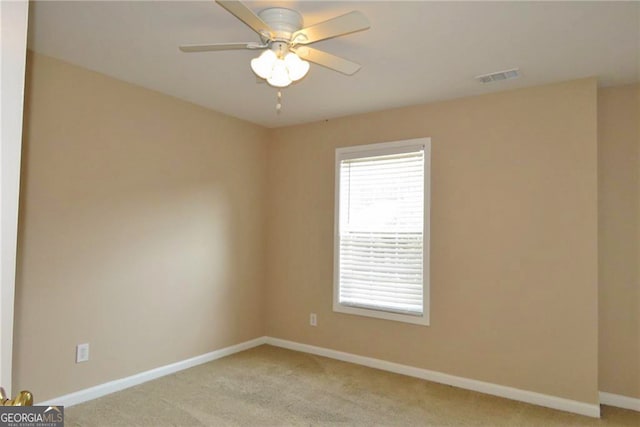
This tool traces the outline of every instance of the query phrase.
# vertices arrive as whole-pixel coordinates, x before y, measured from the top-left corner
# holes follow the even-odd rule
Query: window
[[[429,287],[429,196],[430,141],[427,137],[413,140],[340,148],[336,149],[336,195],[334,289],[334,311],[427,325],[429,321],[428,299]]]

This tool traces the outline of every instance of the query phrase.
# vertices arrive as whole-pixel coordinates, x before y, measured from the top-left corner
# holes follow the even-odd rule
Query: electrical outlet
[[[88,342],[83,344],[78,344],[76,348],[76,363],[78,363],[85,362],[89,360],[89,346]]]
[[[317,317],[316,313],[310,313],[310,318],[309,320],[310,326],[317,326]]]

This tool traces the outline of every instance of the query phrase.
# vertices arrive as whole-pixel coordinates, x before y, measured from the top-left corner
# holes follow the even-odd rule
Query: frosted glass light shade
[[[277,58],[273,66],[273,70],[270,77],[267,78],[267,82],[272,86],[277,87],[285,87],[291,84],[292,80],[289,75],[285,61]]]
[[[293,81],[299,80],[305,76],[309,70],[309,63],[300,59],[294,52],[290,52],[285,56],[284,61],[288,70],[289,78]]]
[[[274,63],[276,62],[277,58],[276,54],[271,50],[267,49],[257,58],[251,59],[251,67],[255,74],[264,79],[268,79],[271,75],[273,71]]]

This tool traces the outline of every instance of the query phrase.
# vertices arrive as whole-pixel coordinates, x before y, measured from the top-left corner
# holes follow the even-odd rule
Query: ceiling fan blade
[[[261,36],[272,40],[273,35],[273,31],[267,23],[266,23],[243,3],[239,1],[216,0],[217,3],[223,7],[237,18],[243,22]]]
[[[221,51],[228,50],[251,49],[249,50],[263,49],[269,46],[253,42],[244,43],[227,43],[205,44],[183,45],[179,46],[179,49],[183,52],[191,53],[192,52]]]
[[[361,67],[359,64],[328,53],[323,51],[306,46],[301,46],[292,49],[300,58],[339,72],[348,75],[352,75],[358,71]]]
[[[364,30],[370,28],[370,24],[365,15],[358,11],[353,11],[348,13],[297,31],[292,34],[292,42],[295,44],[308,44],[342,35]]]

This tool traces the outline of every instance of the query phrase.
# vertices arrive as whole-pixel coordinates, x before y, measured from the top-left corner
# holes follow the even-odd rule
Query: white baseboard
[[[54,405],[71,406],[91,400],[164,376],[261,345],[266,344],[317,355],[435,382],[519,401],[597,418],[600,416],[600,405],[591,404],[539,393],[456,376],[386,361],[270,337],[260,337],[258,338],[192,358],[92,387],[42,402],[35,402],[39,405]],[[600,399],[602,404],[640,411],[640,399],[600,392]]]
[[[614,394],[606,392],[599,392],[600,399],[600,403],[604,405],[612,406],[620,408],[632,410],[640,412],[640,399],[621,395]]]
[[[171,364],[146,371],[127,377],[105,383],[72,393],[42,402],[36,402],[37,405],[60,405],[68,407],[104,396],[148,381],[205,363],[236,353],[261,345],[266,343],[266,337],[260,337],[255,339],[198,356]]]
[[[314,346],[275,338],[267,337],[266,344],[302,352],[309,353],[334,359],[422,379],[510,399],[596,418],[600,418],[600,405],[592,404],[539,393],[456,376],[381,360]]]

